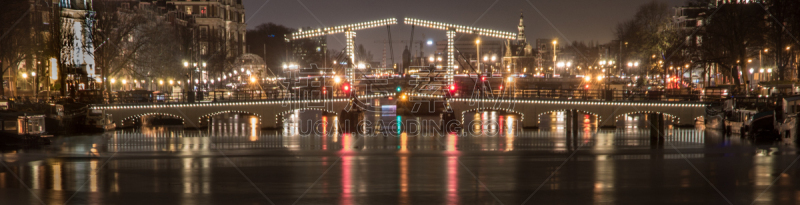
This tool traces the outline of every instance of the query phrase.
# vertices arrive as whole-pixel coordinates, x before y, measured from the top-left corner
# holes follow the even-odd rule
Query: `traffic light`
[[[500,85],[499,88],[501,91],[503,89],[503,85]]]
[[[349,93],[351,88],[349,83],[345,83],[342,88],[345,93]]]
[[[402,90],[400,86],[397,86],[396,89],[397,92],[401,92]]]
[[[455,94],[456,90],[456,86],[453,84],[452,84],[448,86],[449,92],[451,95]]]
[[[484,76],[482,76],[481,79],[481,81],[486,81],[486,77]]]

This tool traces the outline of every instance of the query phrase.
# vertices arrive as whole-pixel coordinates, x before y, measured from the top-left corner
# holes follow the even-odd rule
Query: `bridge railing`
[[[348,98],[353,94],[360,96],[378,93],[387,93],[374,91],[370,92],[362,90],[347,92],[340,90],[301,89],[300,89],[296,89],[292,92],[281,90],[245,90],[219,91],[168,93],[160,93],[156,92],[133,95],[122,93],[114,93],[109,95],[107,100],[103,102],[100,101],[91,103],[105,104],[142,104],[165,103],[209,102],[226,102],[249,101],[272,100],[307,100],[330,99],[337,99]]]
[[[133,95],[111,94],[107,102],[110,104],[141,104],[164,103],[210,102],[226,102],[247,101],[270,100],[292,100],[334,98],[346,98],[350,96],[346,93],[338,91],[324,92],[305,90],[294,92],[289,92],[278,90],[270,90],[266,91],[260,90],[240,90],[236,91],[217,91],[197,92],[191,93],[187,92],[175,93],[156,93],[141,95]],[[361,94],[364,92],[356,92],[356,94]]]

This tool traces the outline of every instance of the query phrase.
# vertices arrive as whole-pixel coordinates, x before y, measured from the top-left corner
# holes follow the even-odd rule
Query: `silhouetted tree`
[[[704,36],[703,42],[699,49],[699,54],[703,56],[704,61],[716,64],[724,75],[731,77],[737,86],[742,83],[739,79],[740,72],[744,73],[747,63],[748,58],[753,57],[758,54],[758,50],[764,45],[765,37],[764,11],[761,6],[754,4],[722,4],[715,13],[711,16],[701,34]],[[741,77],[746,81],[748,80],[747,75]],[[751,48],[758,48],[754,50]]]
[[[33,36],[31,32],[31,22],[26,19],[30,15],[37,15],[32,10],[33,8],[28,1],[0,1],[0,86],[4,85],[4,78],[6,73],[11,69],[19,66],[22,61],[27,57],[34,54],[30,48],[34,46],[33,41]],[[0,95],[5,95],[5,90],[0,88]],[[12,83],[8,83],[9,89],[14,89]]]
[[[247,31],[247,39],[246,43],[249,48],[250,52],[262,57],[267,65],[269,72],[280,75],[282,72],[282,64],[286,62],[288,57],[291,52],[289,49],[289,44],[285,41],[285,37],[292,32],[292,29],[284,26],[271,23],[257,25],[254,29]]]

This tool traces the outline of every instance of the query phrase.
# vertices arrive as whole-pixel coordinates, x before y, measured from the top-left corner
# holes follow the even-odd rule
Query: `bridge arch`
[[[556,110],[551,110],[539,113],[536,118],[537,124],[541,124],[541,120],[543,116],[557,112],[565,112],[571,110],[577,110],[578,112],[587,114],[595,117],[595,121],[594,124],[599,125],[600,125],[602,121],[602,117],[600,114],[593,112],[580,109],[554,109]]]
[[[680,124],[680,122],[681,118],[676,115],[670,114],[670,113],[655,111],[636,111],[634,112],[630,112],[617,115],[613,118],[615,121],[616,124],[616,119],[619,119],[620,117],[624,117],[628,115],[643,114],[664,114],[664,116],[666,116],[675,120],[675,124]]]
[[[555,110],[551,110],[540,113],[537,116],[537,120],[539,120],[540,122],[541,117],[547,114],[550,114],[556,112],[565,112],[569,110],[576,110],[580,112],[588,114],[596,117],[598,122],[602,119],[602,116],[596,113],[589,111],[577,109],[557,109]]]
[[[462,111],[461,114],[461,122],[464,122],[464,117],[466,113],[470,112],[489,111],[502,111],[504,112],[516,114],[520,116],[520,121],[523,121],[525,116],[523,113],[512,109],[507,108],[489,107],[478,107],[480,108],[475,108]]]
[[[283,117],[287,114],[298,111],[304,111],[308,110],[313,111],[320,111],[324,113],[331,113],[337,115],[338,115],[338,113],[332,110],[325,109],[321,108],[299,108],[297,109],[292,109],[288,110],[278,113],[275,117],[275,121],[278,125],[282,125],[284,123],[285,117]]]
[[[143,117],[150,116],[164,116],[176,118],[181,120],[183,125],[184,124],[186,123],[186,119],[183,117],[178,115],[167,113],[161,113],[151,112],[149,113],[143,113],[130,116],[121,119],[120,122],[120,127],[123,127],[135,125],[135,121],[133,120],[140,119]]]
[[[238,114],[245,114],[257,116],[259,120],[258,122],[260,125],[263,118],[260,114],[252,112],[239,110],[222,110],[224,111],[219,111],[211,113],[206,114],[199,117],[198,118],[199,121],[201,125],[208,125],[210,122],[209,118],[210,119],[215,116],[222,114],[231,114],[229,113]]]

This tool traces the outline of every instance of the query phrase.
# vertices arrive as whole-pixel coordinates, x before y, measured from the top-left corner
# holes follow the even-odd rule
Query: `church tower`
[[[524,29],[525,27],[523,23],[523,15],[521,11],[520,16],[520,21],[518,27],[519,32],[517,36],[517,40],[520,41],[525,41]]]

